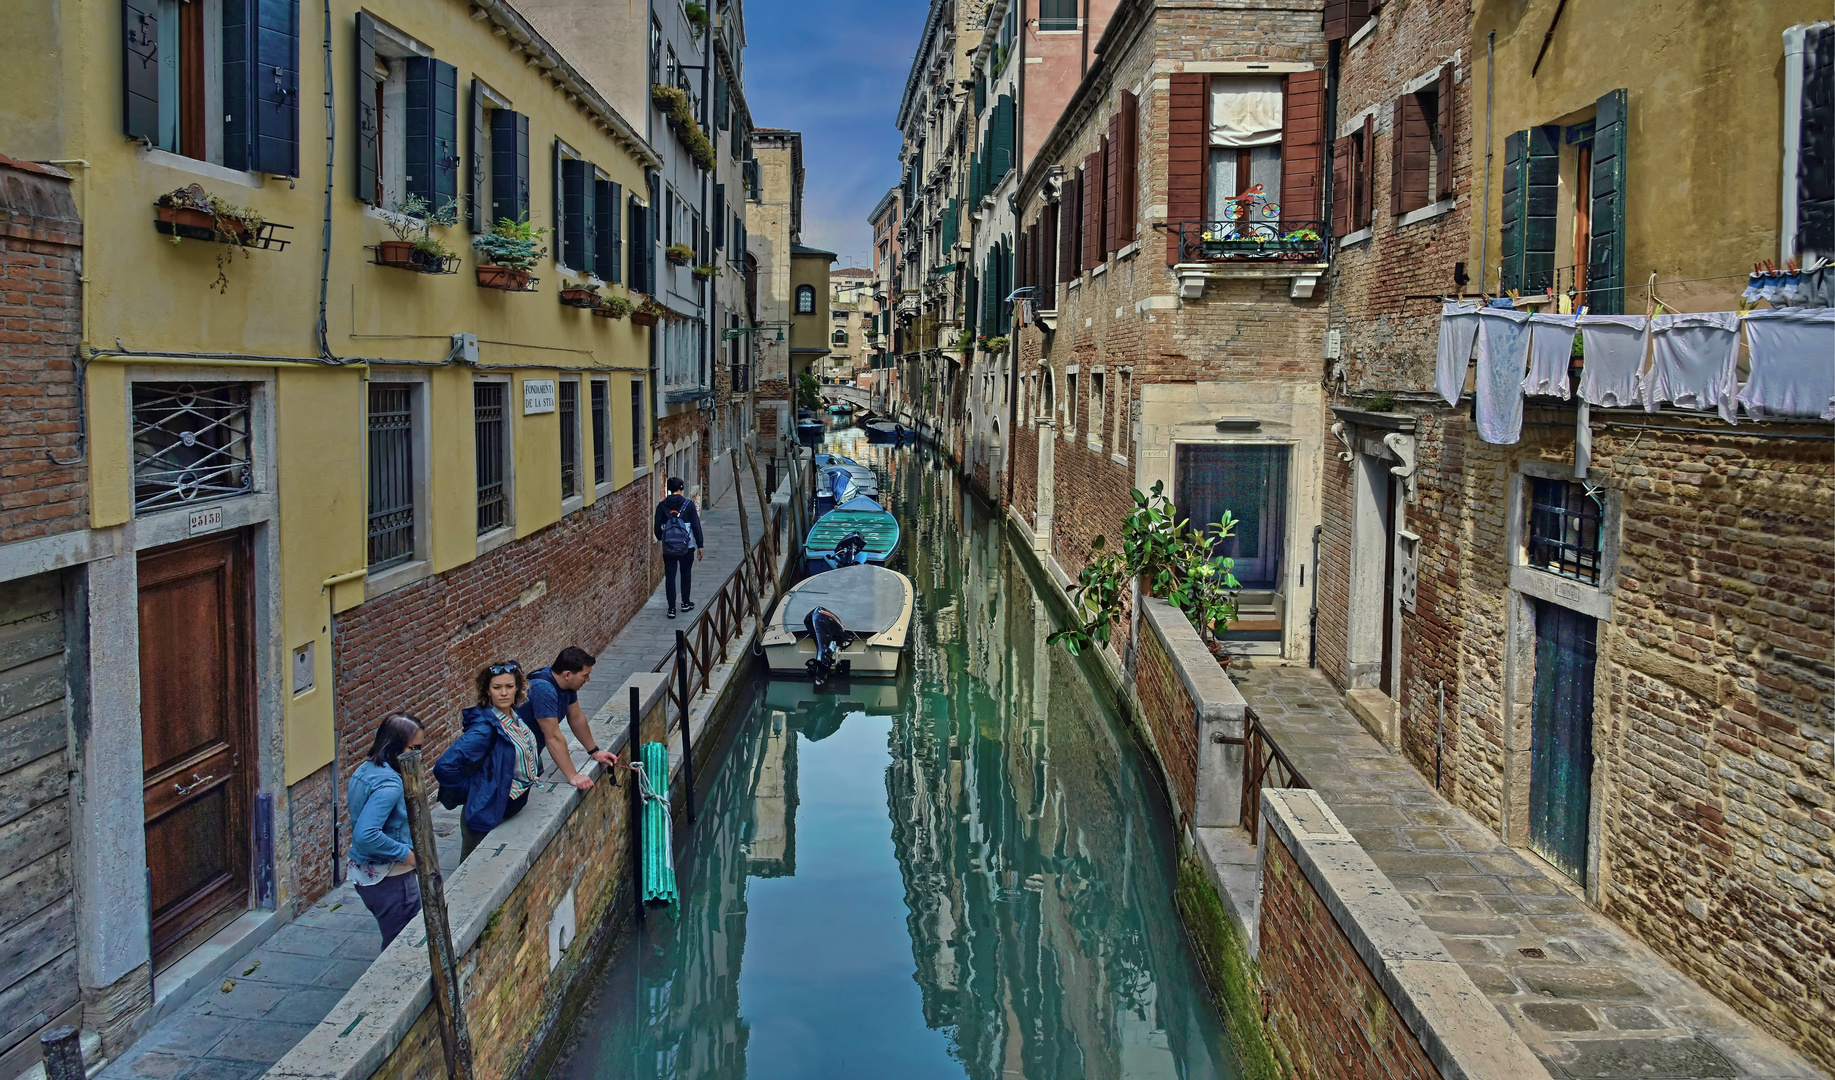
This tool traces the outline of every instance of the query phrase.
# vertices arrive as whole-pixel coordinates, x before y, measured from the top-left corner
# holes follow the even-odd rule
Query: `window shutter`
[[[1431,200],[1429,192],[1428,163],[1431,150],[1426,116],[1420,100],[1415,94],[1405,94],[1395,100],[1393,108],[1391,215],[1399,215],[1428,205]]]
[[[1168,170],[1167,227],[1167,264],[1177,264],[1180,256],[1180,227],[1186,225],[1201,228],[1204,210],[1208,96],[1208,77],[1200,73],[1174,73],[1170,80],[1167,141]]]
[[[160,98],[160,70],[158,53],[159,27],[159,0],[123,0],[123,109],[124,131],[129,138],[145,140],[148,144],[157,145],[159,138]]]
[[[1499,292],[1521,290],[1523,278],[1523,261],[1527,192],[1527,147],[1529,132],[1525,130],[1509,134],[1505,139],[1500,212],[1501,231]]]
[[[635,292],[648,293],[651,287],[645,271],[645,253],[651,245],[646,230],[646,211],[633,192],[628,202],[629,264],[629,288]]]
[[[1443,65],[1439,76],[1437,97],[1438,111],[1437,123],[1440,140],[1436,161],[1435,194],[1437,198],[1448,198],[1454,194],[1454,161],[1458,142],[1456,136],[1455,81],[1455,66],[1451,63]]]
[[[1373,221],[1374,161],[1374,144],[1375,140],[1374,113],[1364,117],[1362,138],[1358,158],[1359,173],[1356,185],[1356,227],[1361,228],[1370,227]]]
[[[1017,269],[1016,280],[1019,286],[1024,288],[1027,284],[1031,270],[1031,249],[1032,233],[1030,228],[1021,231],[1019,247],[1016,255]]]
[[[1349,36],[1349,0],[1325,0],[1322,28],[1324,37],[1327,42],[1343,40]]]
[[[994,122],[995,148],[993,167],[990,174],[995,178],[991,187],[998,187],[1015,165],[1014,156],[1014,129],[1015,117],[1014,100],[1011,95],[1002,94],[999,98]]]
[[[1121,112],[1119,166],[1117,247],[1124,246],[1138,236],[1138,181],[1139,119],[1138,98],[1132,91],[1120,94]]]
[[[1321,182],[1322,154],[1324,146],[1324,71],[1314,70],[1287,75],[1284,81],[1280,192],[1281,220],[1294,223],[1290,227],[1316,222],[1322,214]]]
[[[527,217],[529,209],[528,130],[527,117],[512,110],[499,109],[490,113],[491,140],[491,222],[507,218],[518,221]]]
[[[1597,313],[1622,313],[1625,254],[1624,250],[1627,132],[1626,117],[1627,95],[1624,89],[1615,89],[1597,100],[1592,164],[1590,234],[1588,258],[1588,308]]]
[[[375,68],[374,21],[368,13],[359,11],[355,19],[355,92],[357,123],[355,195],[360,202],[375,204],[378,182],[378,141],[379,129],[375,103]]]
[[[560,264],[571,266],[566,257],[569,247],[567,240],[569,232],[564,187],[563,157],[560,140],[556,138],[551,145],[551,173],[553,258]]]
[[[221,7],[223,42],[222,90],[224,111],[223,144],[224,165],[234,170],[247,171],[250,167],[250,138],[252,118],[250,102],[251,76],[250,29],[252,0],[223,0]],[[143,7],[150,12],[156,8],[156,0],[142,0]],[[155,24],[148,23],[148,33],[155,33]]]
[[[1044,310],[1054,310],[1056,306],[1056,286],[1058,276],[1060,204],[1047,205],[1042,218],[1041,241],[1042,265],[1039,277],[1040,291],[1039,306]]]
[[[610,283],[619,283],[621,279],[621,217],[622,187],[618,183],[594,178],[593,194],[595,230],[592,234],[595,271],[600,278]]]
[[[560,172],[562,193],[560,227],[556,230],[560,248],[559,259],[561,264],[584,274],[592,272],[594,267],[594,250],[596,197],[593,189],[594,171],[590,163],[572,159],[562,159]]]
[[[978,72],[974,80],[974,110],[977,117],[985,110],[986,102],[986,85],[984,77]]]
[[[432,58],[412,57],[404,62],[406,91],[405,136],[405,189],[411,195],[419,195],[428,202],[430,209],[436,210],[457,194],[456,117],[456,69],[451,65]]]
[[[488,158],[490,139],[486,118],[486,100],[481,83],[474,77],[471,89],[471,121],[469,214],[471,231],[476,235],[488,232],[492,223],[489,196],[489,182],[490,174]]]
[[[725,185],[721,184],[715,184],[714,191],[712,220],[713,234],[712,244],[717,249],[725,245],[726,232]]]
[[[1355,141],[1354,136],[1346,136],[1333,141],[1332,150],[1331,234],[1335,237],[1341,237],[1353,231],[1351,224],[1355,199],[1355,171],[1354,167]]]
[[[248,171],[295,177],[299,175],[298,107],[299,103],[299,19],[298,0],[251,0],[248,73],[250,120]]]
[[[1099,152],[1086,156],[1082,172],[1082,226],[1080,231],[1081,251],[1080,265],[1082,270],[1090,270],[1101,260],[1098,254],[1101,232],[1101,220],[1100,207],[1103,190],[1101,171],[1101,157]]]
[[[1526,173],[1527,189],[1524,214],[1523,267],[1521,286],[1523,290],[1541,292],[1553,284],[1557,208],[1559,200],[1559,173],[1558,154],[1562,131],[1557,124],[1529,129]]]
[[[1119,159],[1121,151],[1121,119],[1119,111],[1109,117],[1108,132],[1104,137],[1101,144],[1104,174],[1103,216],[1104,223],[1102,252],[1105,257],[1119,247],[1120,198],[1119,194],[1121,170]]]
[[[1077,262],[1079,251],[1077,240],[1077,226],[1080,210],[1078,192],[1081,176],[1080,172],[1071,175],[1061,190],[1058,221],[1058,278],[1060,282],[1067,282],[1077,277]]]

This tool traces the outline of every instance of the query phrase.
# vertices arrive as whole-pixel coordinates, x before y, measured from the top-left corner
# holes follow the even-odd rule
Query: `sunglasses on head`
[[[520,673],[520,666],[518,662],[512,661],[504,663],[496,664],[491,666],[487,669],[489,674],[493,676],[510,673]]]

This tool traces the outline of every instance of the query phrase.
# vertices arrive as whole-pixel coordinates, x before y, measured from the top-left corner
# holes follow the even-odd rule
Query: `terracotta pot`
[[[492,288],[507,291],[525,291],[531,276],[527,270],[490,265],[477,265],[477,282],[481,287]]]
[[[658,323],[660,316],[656,313],[639,312],[633,312],[630,317],[633,324],[637,326],[653,327]]]
[[[379,244],[378,261],[385,265],[407,269],[419,269],[413,242],[409,241],[384,241]]]
[[[208,212],[188,207],[176,207],[156,206],[156,220],[173,226],[183,234],[203,233],[203,238],[216,238],[219,227],[217,219]],[[241,222],[232,218],[223,218],[221,225],[222,232],[228,236],[241,237],[247,233],[247,227]]]
[[[560,290],[560,301],[565,305],[586,308],[595,308],[600,300],[592,290],[581,288],[568,288]]]
[[[610,319],[619,319],[625,317],[616,313],[608,306],[603,304],[593,309],[593,314],[598,317]]]

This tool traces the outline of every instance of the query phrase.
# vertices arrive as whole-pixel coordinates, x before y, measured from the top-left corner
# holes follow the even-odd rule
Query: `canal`
[[[679,838],[680,916],[655,911],[599,973],[552,1076],[589,1080],[971,1077],[977,1080],[1113,1077],[1206,1080],[1236,1076],[1232,1054],[1172,907],[1177,849],[1160,785],[1125,728],[1099,698],[1077,660],[1048,645],[1049,613],[996,513],[972,497],[929,449],[869,446],[851,427],[831,435],[830,448],[875,466],[905,535],[893,566],[913,578],[917,608],[904,670],[897,682],[840,681],[816,691],[807,681],[761,680],[734,704],[717,764],[703,781],[697,823]]]

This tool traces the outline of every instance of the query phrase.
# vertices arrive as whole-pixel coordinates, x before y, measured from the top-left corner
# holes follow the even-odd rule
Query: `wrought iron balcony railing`
[[[1291,220],[1264,217],[1258,213],[1254,216],[1223,220],[1177,222],[1180,263],[1259,261],[1310,263],[1326,262],[1329,252],[1328,231],[1324,222]]]

